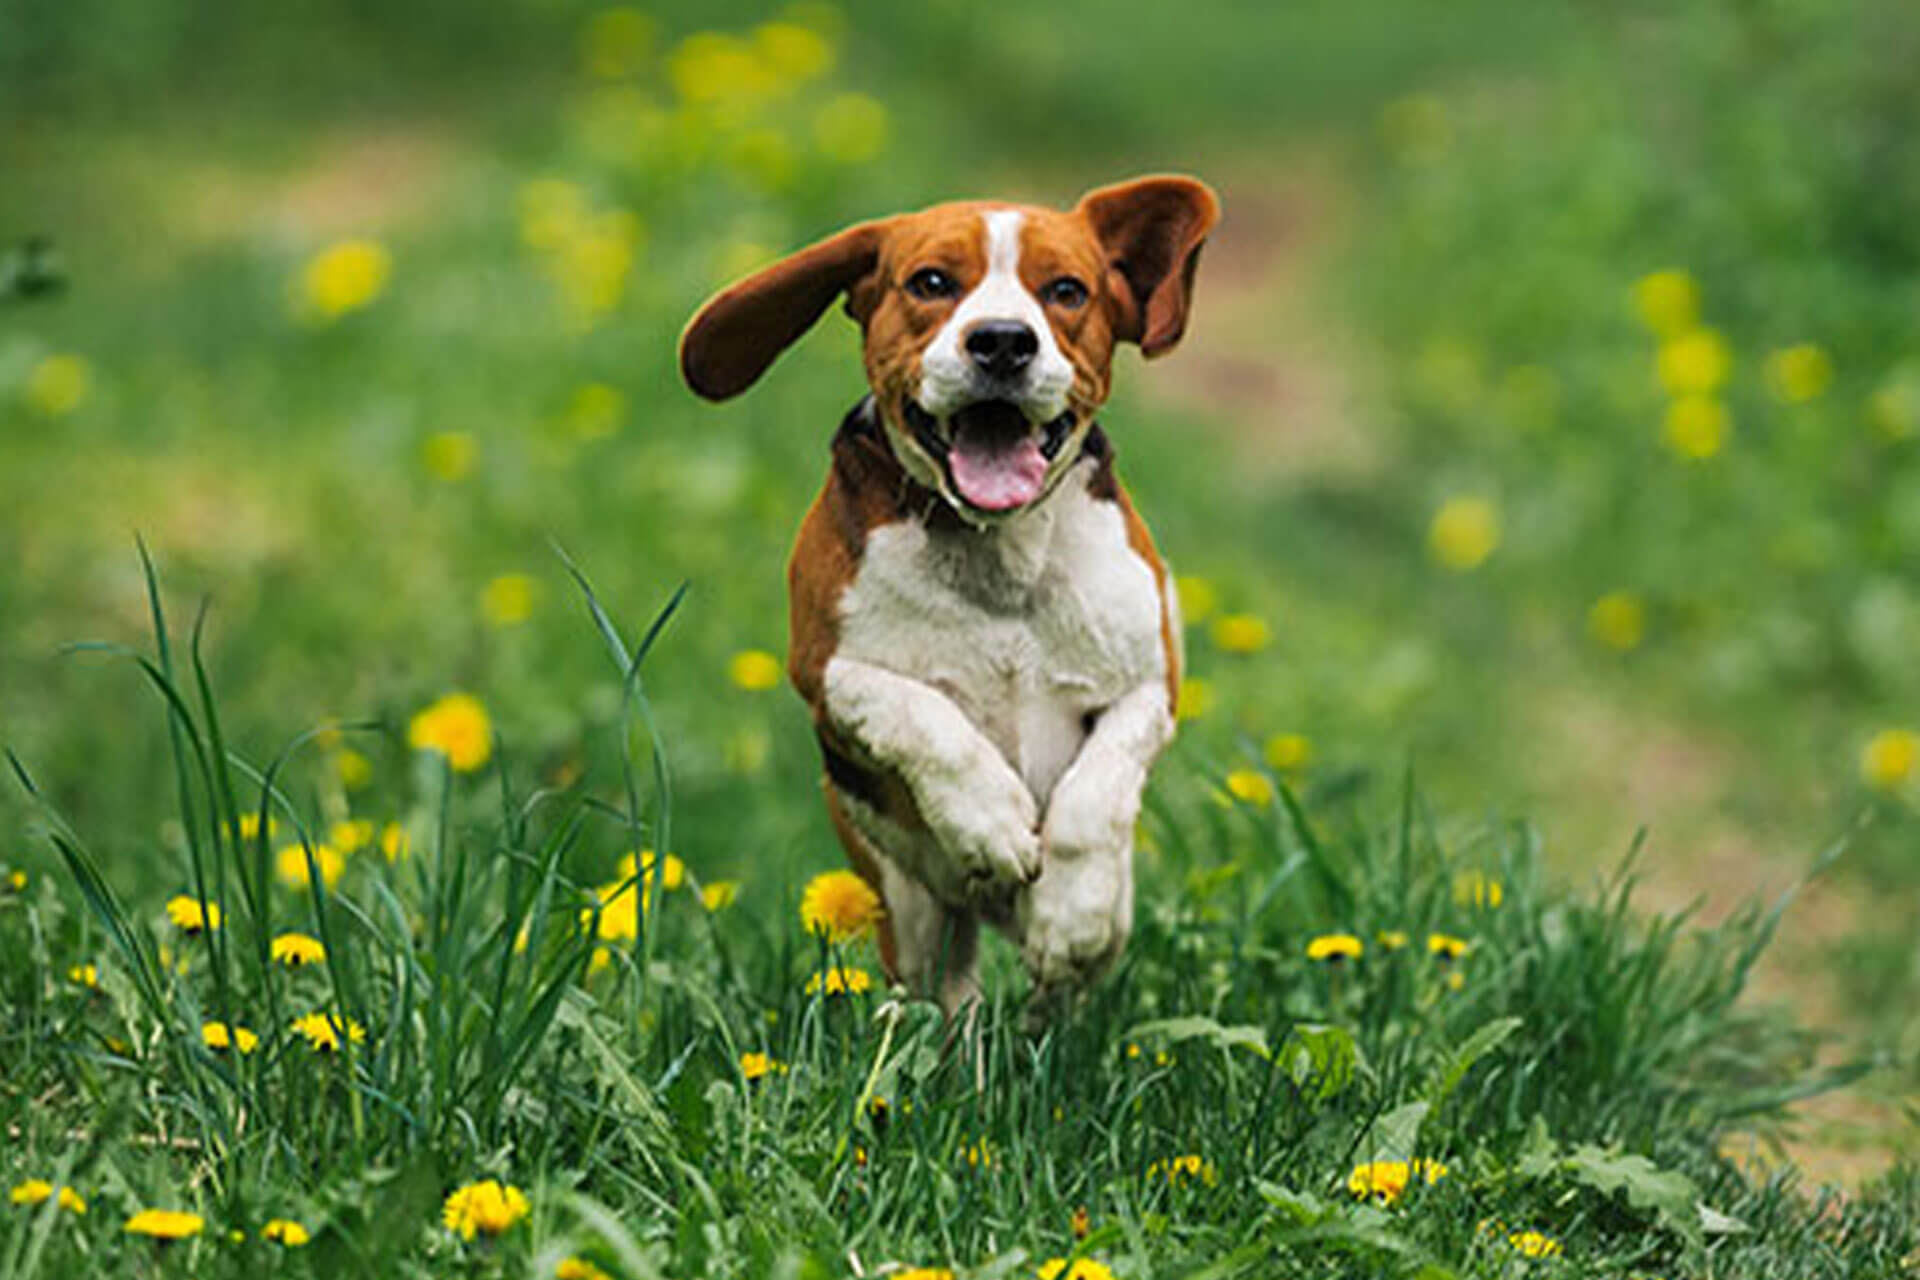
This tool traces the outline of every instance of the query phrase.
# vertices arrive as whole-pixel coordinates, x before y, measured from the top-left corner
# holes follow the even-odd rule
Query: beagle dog
[[[830,471],[800,530],[790,563],[790,679],[810,706],[823,759],[826,806],[853,865],[885,901],[879,946],[889,975],[955,1011],[977,998],[976,952],[982,920],[1019,944],[1040,1014],[1114,961],[1132,928],[1132,836],[1149,767],[1172,735],[1181,664],[1181,627],[1169,573],[1116,475],[1112,448],[1093,417],[1108,396],[1115,344],[1133,342],[1149,358],[1173,348],[1186,326],[1198,256],[1219,211],[1213,191],[1193,178],[1160,175],[1093,190],[1068,211],[993,202],[954,203],[852,226],[721,291],[695,315],[681,338],[680,368],[693,391],[716,402],[742,393],[839,298],[862,329],[869,391],[834,435]]]

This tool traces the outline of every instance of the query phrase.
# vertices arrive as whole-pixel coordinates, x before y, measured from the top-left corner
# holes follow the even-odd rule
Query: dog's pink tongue
[[[992,405],[963,411],[958,420],[949,454],[950,472],[959,495],[976,508],[989,511],[1001,511],[1023,506],[1039,498],[1049,465],[1025,419],[1009,406]]]

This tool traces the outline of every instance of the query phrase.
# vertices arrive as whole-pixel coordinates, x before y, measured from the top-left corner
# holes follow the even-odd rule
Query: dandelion
[[[254,840],[259,836],[262,824],[260,814],[255,811],[240,814],[238,820],[238,833],[242,840]],[[265,825],[267,832],[270,836],[276,833],[279,827],[278,820],[268,816]]]
[[[1216,610],[1218,603],[1218,592],[1211,580],[1197,575],[1180,575],[1175,578],[1176,595],[1183,621],[1190,626],[1206,621]]]
[[[570,1256],[560,1260],[555,1269],[555,1280],[612,1280],[611,1276],[592,1262],[577,1256]]]
[[[350,748],[342,748],[334,757],[335,770],[341,785],[346,791],[357,791],[365,788],[372,780],[372,762],[363,754]]]
[[[725,102],[748,103],[765,98],[778,87],[777,73],[758,56],[751,46],[736,37],[718,32],[696,32],[682,41],[667,58],[666,69],[669,80],[681,100],[689,104],[711,106]]]
[[[1198,719],[1212,711],[1216,701],[1215,689],[1210,681],[1199,677],[1186,677],[1181,680],[1178,686],[1176,700],[1176,718],[1182,721]]]
[[[374,824],[367,819],[348,819],[333,823],[329,830],[327,842],[342,852],[356,851],[371,843],[374,835]]]
[[[864,878],[849,870],[836,870],[822,873],[811,879],[805,888],[800,906],[800,915],[803,926],[808,933],[824,935],[830,942],[844,942],[870,933],[885,912],[879,896]]]
[[[29,877],[27,872],[23,870],[14,870],[9,873],[6,881],[8,889],[16,894],[24,892],[29,882]]]
[[[432,750],[444,755],[454,771],[464,773],[476,771],[486,764],[492,751],[490,718],[479,700],[466,693],[452,693],[444,696],[415,715],[409,723],[408,745],[415,750]]]
[[[1356,1166],[1347,1180],[1347,1189],[1357,1199],[1372,1198],[1384,1204],[1392,1204],[1401,1198],[1409,1186],[1418,1183],[1432,1185],[1447,1174],[1447,1167],[1435,1161],[1416,1159],[1412,1161],[1372,1161]]]
[[[270,944],[270,958],[293,969],[325,960],[325,949],[320,940],[301,932],[286,932],[275,937]]]
[[[1639,598],[1629,591],[1617,590],[1604,594],[1595,600],[1588,613],[1588,628],[1591,635],[1601,644],[1618,652],[1627,652],[1639,647],[1644,637],[1644,608]]]
[[[1217,1171],[1212,1162],[1204,1160],[1199,1154],[1191,1153],[1164,1161],[1155,1161],[1148,1166],[1147,1175],[1149,1180],[1164,1178],[1170,1186],[1177,1186],[1183,1182],[1199,1182],[1210,1188],[1217,1185]]]
[[[891,1280],[954,1280],[955,1274],[951,1269],[943,1268],[917,1267],[894,1273]]]
[[[564,415],[564,421],[569,434],[581,442],[606,438],[618,431],[626,414],[626,396],[618,388],[598,382],[583,385],[576,390]]]
[[[789,1069],[787,1065],[773,1058],[770,1054],[763,1052],[747,1052],[740,1055],[739,1064],[742,1075],[747,1082],[752,1083],[772,1074],[785,1074]]]
[[[990,1169],[994,1162],[994,1153],[986,1138],[983,1137],[973,1142],[962,1145],[959,1154],[970,1168]]]
[[[1562,1254],[1562,1246],[1558,1240],[1537,1231],[1528,1230],[1508,1234],[1506,1238],[1509,1244],[1519,1253],[1529,1258],[1545,1258]]]
[[[1877,733],[1865,744],[1860,757],[1860,772],[1867,784],[1878,789],[1890,790],[1912,778],[1920,764],[1920,734],[1904,729],[1887,729]]]
[[[1660,383],[1673,396],[1708,395],[1724,384],[1731,369],[1731,355],[1724,338],[1714,329],[1701,327],[1670,337],[1662,343],[1656,358],[1656,372]]]
[[[1336,963],[1350,959],[1357,960],[1363,955],[1363,942],[1355,935],[1344,933],[1317,936],[1310,940],[1306,948],[1306,955],[1310,960]]]
[[[409,838],[406,830],[398,821],[390,821],[383,827],[380,838],[380,850],[390,864],[406,856],[409,849]]]
[[[1271,639],[1270,627],[1263,619],[1249,614],[1229,614],[1221,617],[1214,622],[1211,633],[1215,646],[1227,654],[1250,655],[1267,647]]]
[[[1800,404],[1819,398],[1830,387],[1834,374],[1832,358],[1824,349],[1812,343],[1802,343],[1774,351],[1765,360],[1765,374],[1768,388],[1777,399],[1785,403]]]
[[[83,357],[67,354],[50,354],[39,359],[27,374],[24,386],[25,398],[30,406],[46,417],[62,417],[74,411],[87,397],[92,379],[90,365]]]
[[[1273,801],[1276,792],[1272,782],[1265,774],[1253,769],[1237,769],[1226,775],[1225,784],[1228,793],[1235,799],[1258,808],[1267,808]]]
[[[202,1041],[208,1049],[221,1052],[235,1047],[243,1055],[254,1053],[258,1045],[258,1035],[246,1027],[217,1022],[206,1022],[201,1029]]]
[[[379,243],[364,238],[338,242],[322,251],[307,263],[300,277],[300,296],[305,308],[323,321],[330,321],[369,305],[383,293],[391,273],[392,264],[389,252]]]
[[[445,1199],[441,1218],[445,1226],[469,1242],[479,1233],[491,1237],[501,1234],[527,1215],[530,1207],[523,1193],[511,1184],[504,1185],[495,1178],[460,1186]]]
[[[737,898],[741,882],[735,880],[709,882],[701,888],[702,905],[708,912],[718,912],[733,904]]]
[[[86,1200],[70,1187],[62,1185],[56,1189],[52,1183],[42,1179],[28,1179],[12,1187],[9,1198],[12,1205],[32,1208],[55,1198],[58,1207],[78,1215],[84,1215],[87,1210]]]
[[[639,875],[649,887],[653,881],[656,865],[656,855],[654,850],[641,850],[636,859],[636,854],[630,852],[622,856],[617,866],[617,874],[624,879],[630,879]],[[685,864],[676,856],[669,854],[658,863],[663,890],[672,891],[682,888],[686,878]]]
[[[658,24],[651,16],[637,9],[623,6],[599,11],[588,20],[583,33],[583,52],[586,69],[591,76],[600,79],[617,79],[637,74],[645,68],[657,34]]]
[[[307,1040],[314,1051],[325,1053],[336,1052],[340,1049],[343,1035],[348,1042],[356,1044],[364,1042],[366,1038],[365,1028],[355,1020],[317,1011],[296,1018],[292,1024],[292,1030]]]
[[[1309,738],[1299,733],[1280,733],[1267,738],[1263,748],[1263,756],[1269,766],[1277,772],[1286,772],[1303,768],[1310,763],[1313,757],[1313,746]]]
[[[1504,892],[1501,882],[1491,878],[1476,870],[1459,873],[1454,878],[1452,887],[1455,903],[1465,906],[1496,908],[1503,904]]]
[[[1076,1240],[1085,1240],[1090,1233],[1091,1229],[1090,1213],[1085,1205],[1079,1205],[1074,1209],[1071,1220],[1071,1232]]]
[[[472,470],[477,459],[478,447],[471,433],[456,431],[442,431],[430,435],[422,442],[420,454],[422,464],[430,475],[443,482],[454,483],[464,479]]]
[[[123,1229],[127,1233],[144,1236],[161,1243],[170,1243],[199,1234],[204,1229],[204,1220],[201,1215],[188,1212],[157,1209],[145,1209],[136,1213],[126,1221]]]
[[[1452,961],[1465,955],[1470,945],[1467,940],[1443,933],[1433,932],[1428,935],[1427,948],[1430,954],[1442,961]]]
[[[300,1223],[290,1219],[276,1218],[268,1221],[262,1231],[263,1238],[287,1248],[296,1248],[306,1245],[310,1240],[310,1232]]]
[[[483,588],[480,598],[480,611],[487,624],[498,630],[524,623],[531,615],[538,584],[529,574],[510,573],[494,577]]]
[[[306,846],[297,843],[284,846],[276,852],[276,874],[283,884],[295,889],[307,888],[310,883],[310,870]],[[313,863],[319,870],[323,884],[330,889],[340,880],[345,868],[345,856],[330,844],[322,843],[312,847]]]
[[[728,665],[728,677],[735,686],[747,691],[763,691],[773,689],[780,683],[782,668],[779,659],[767,651],[756,649],[747,649],[734,654]]]
[[[1722,450],[1731,431],[1731,418],[1723,403],[1705,394],[1688,394],[1675,399],[1668,407],[1664,417],[1663,438],[1668,447],[1679,456],[1694,461],[1705,461],[1715,456]]]
[[[98,970],[96,965],[90,963],[77,965],[70,967],[67,973],[68,980],[74,984],[90,990],[98,989]]]
[[[1405,931],[1397,930],[1384,930],[1376,933],[1376,941],[1383,950],[1391,952],[1403,949],[1409,944],[1409,936]]]
[[[1068,1263],[1067,1259],[1056,1257],[1040,1264],[1036,1273],[1039,1280],[1116,1280],[1114,1272],[1104,1264],[1091,1258],[1081,1258]]]
[[[1870,395],[1867,406],[1869,419],[1884,439],[1891,441],[1903,440],[1920,433],[1920,364],[1909,363],[1898,370]]]
[[[589,331],[600,317],[618,307],[624,296],[626,282],[643,244],[644,229],[638,217],[629,211],[616,209],[595,213],[578,233],[559,246],[549,264],[569,314],[569,322],[577,331]]]
[[[1497,508],[1488,500],[1475,497],[1455,497],[1444,502],[1434,516],[1429,528],[1428,541],[1431,554],[1445,568],[1459,572],[1471,571],[1481,565],[1499,546],[1501,530]]]
[[[1635,307],[1644,325],[1657,336],[1671,339],[1694,329],[1699,319],[1700,293],[1697,284],[1687,272],[1676,268],[1652,272],[1635,282],[1633,289]]]
[[[222,913],[218,903],[204,902],[185,895],[177,895],[168,900],[165,906],[166,914],[175,926],[187,934],[196,934],[204,930],[218,930],[222,923]]]
[[[864,971],[843,966],[837,966],[811,976],[805,986],[804,993],[810,996],[824,992],[829,997],[847,994],[864,994],[872,988],[872,977]]]
[[[884,105],[870,96],[857,93],[841,93],[830,98],[816,110],[812,122],[813,140],[823,157],[840,165],[856,165],[871,161],[885,149],[889,133],[889,116]]]

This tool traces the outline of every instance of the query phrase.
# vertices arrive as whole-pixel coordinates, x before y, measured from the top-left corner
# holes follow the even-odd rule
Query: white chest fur
[[[990,530],[933,530],[909,520],[870,532],[856,577],[842,596],[838,656],[883,668],[937,689],[952,701],[1005,759],[1041,805],[1080,749],[1093,716],[1142,683],[1165,679],[1160,600],[1152,569],[1130,548],[1120,507],[1087,494],[1086,482],[1096,464],[1087,459],[1038,507]]]

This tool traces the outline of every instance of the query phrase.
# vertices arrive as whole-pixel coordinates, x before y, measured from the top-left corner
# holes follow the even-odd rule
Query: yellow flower
[[[656,865],[656,855],[654,850],[641,850],[637,858],[632,852],[623,855],[617,866],[617,875],[623,879],[629,879],[641,874],[644,866],[644,882],[651,886]],[[661,884],[664,890],[673,891],[682,887],[685,882],[686,872],[685,865],[676,855],[668,854],[660,865]]]
[[[23,870],[14,870],[7,875],[7,886],[13,893],[20,893],[24,891],[29,883],[28,873]]]
[[[69,980],[75,984],[90,989],[98,989],[98,969],[94,964],[82,964],[70,967],[67,975]]]
[[[408,743],[414,750],[433,750],[445,755],[454,771],[463,773],[476,771],[487,763],[492,750],[490,721],[484,706],[473,696],[463,693],[453,693],[444,696],[415,715],[409,723]]]
[[[1435,932],[1428,935],[1427,946],[1429,953],[1445,962],[1460,958],[1468,951],[1470,945],[1467,940],[1447,934]]]
[[[287,1248],[297,1248],[310,1242],[310,1233],[302,1224],[293,1220],[276,1218],[268,1221],[262,1231],[263,1238],[269,1241],[278,1243]]]
[[[1305,950],[1309,960],[1337,962],[1347,959],[1359,959],[1363,953],[1363,943],[1356,935],[1341,933],[1318,936],[1312,939]]]
[[[832,68],[835,54],[832,44],[817,31],[795,22],[776,21],[762,24],[754,30],[754,41],[758,55],[775,73],[793,81],[802,81],[819,77]]]
[[[494,1178],[459,1187],[447,1197],[443,1207],[442,1219],[445,1226],[467,1240],[472,1240],[477,1233],[495,1236],[505,1231],[528,1214],[529,1205],[523,1193],[512,1185],[504,1185]]]
[[[955,1274],[951,1269],[941,1268],[916,1267],[893,1273],[891,1280],[954,1280]]]
[[[292,968],[325,961],[325,947],[319,940],[301,932],[286,932],[275,937],[270,944],[270,958]]]
[[[398,821],[390,821],[382,829],[380,840],[380,848],[387,861],[394,862],[406,855],[409,848],[409,838],[406,830]]]
[[[1681,457],[1696,461],[1706,461],[1721,451],[1731,430],[1731,418],[1724,405],[1709,395],[1690,394],[1674,399],[1668,407],[1664,418],[1663,437],[1669,448]]]
[[[1116,1280],[1115,1273],[1103,1263],[1090,1258],[1077,1259],[1069,1266],[1065,1258],[1056,1257],[1040,1264],[1036,1273],[1039,1280]]]
[[[752,47],[735,36],[714,32],[696,32],[682,41],[668,57],[666,70],[677,95],[686,103],[710,106],[724,102],[745,103],[764,98],[778,88],[778,74],[759,57]]]
[[[276,852],[276,872],[280,881],[291,888],[306,888],[310,883],[310,874],[306,846],[297,843],[284,846]],[[345,869],[345,856],[330,844],[323,843],[313,846],[313,864],[318,867],[324,885],[330,889],[336,885]]]
[[[470,433],[458,431],[441,431],[428,436],[421,444],[421,462],[430,474],[441,481],[451,483],[460,481],[471,472],[477,459],[478,445]]]
[[[531,615],[538,584],[530,575],[517,573],[498,575],[490,580],[483,589],[480,602],[482,616],[488,624],[496,628],[505,628],[525,622]]]
[[[372,763],[364,754],[350,748],[343,748],[336,755],[334,760],[336,772],[342,787],[350,792],[364,789],[372,780]]]
[[[1431,521],[1428,540],[1432,556],[1447,569],[1463,572],[1473,570],[1483,563],[1499,546],[1501,534],[1498,510],[1489,500],[1472,497],[1455,497],[1444,502]]]
[[[853,165],[871,161],[885,149],[889,133],[889,117],[885,106],[872,97],[857,93],[841,93],[830,98],[816,110],[812,122],[814,142],[825,158],[838,164]]]
[[[805,994],[810,996],[823,992],[829,996],[848,994],[861,994],[871,990],[872,977],[864,971],[843,966],[836,966],[825,971],[824,976],[817,972],[810,977],[804,988]]]
[[[1868,418],[1884,438],[1890,441],[1907,439],[1920,432],[1920,365],[1911,364],[1898,370],[1870,396],[1868,403]]]
[[[539,250],[556,249],[579,233],[585,222],[588,205],[586,193],[576,184],[561,179],[539,178],[524,183],[519,190],[517,198],[521,239],[530,247]]]
[[[40,1179],[29,1179],[14,1186],[10,1193],[10,1202],[16,1206],[37,1206],[55,1197],[55,1188],[48,1181]],[[60,1186],[57,1193],[57,1205],[75,1214],[86,1214],[87,1208],[85,1200],[70,1187]]]
[[[1562,1253],[1562,1246],[1558,1241],[1537,1231],[1527,1231],[1509,1233],[1506,1238],[1511,1246],[1520,1253],[1529,1258],[1543,1258],[1556,1256]]]
[[[1724,384],[1731,369],[1731,356],[1725,340],[1716,330],[1701,327],[1670,337],[1661,344],[1656,360],[1656,371],[1660,382],[1673,396],[1708,395]]]
[[[822,873],[812,878],[805,888],[800,906],[801,919],[806,932],[825,935],[832,942],[843,942],[872,932],[884,912],[882,900],[864,878],[849,870],[837,870]]]
[[[1600,596],[1591,606],[1588,616],[1589,631],[1601,644],[1619,652],[1631,651],[1643,643],[1645,622],[1643,605],[1635,594],[1624,590],[1617,590]]]
[[[739,1064],[743,1077],[750,1083],[777,1072],[783,1074],[789,1070],[787,1065],[778,1061],[765,1052],[750,1052],[740,1055]]]
[[[1189,626],[1206,621],[1215,611],[1218,603],[1218,591],[1209,579],[1196,575],[1180,575],[1175,578],[1176,595],[1183,622]]]
[[[1893,789],[1913,777],[1920,764],[1920,734],[1904,729],[1888,729],[1876,733],[1866,744],[1861,753],[1860,766],[1862,777],[1871,786],[1881,789]]]
[[[975,1142],[963,1144],[959,1154],[965,1160],[969,1167],[986,1169],[991,1168],[994,1162],[994,1153],[986,1138],[982,1137]]]
[[[59,417],[71,413],[86,399],[91,383],[91,367],[85,359],[71,354],[52,354],[39,359],[29,372],[24,385],[25,396],[29,405],[46,417]]]
[[[742,689],[752,691],[763,691],[773,689],[780,683],[783,668],[778,658],[765,650],[750,649],[737,652],[728,663],[728,675],[733,684]]]
[[[145,1208],[127,1220],[123,1229],[129,1233],[146,1236],[160,1242],[171,1242],[197,1235],[203,1230],[204,1220],[200,1215],[187,1212]]]
[[[258,1047],[258,1036],[246,1027],[217,1022],[208,1022],[203,1024],[201,1031],[203,1043],[211,1050],[221,1051],[236,1047],[241,1054],[251,1054]]]
[[[1830,386],[1834,373],[1832,358],[1824,349],[1812,343],[1802,343],[1774,351],[1766,359],[1765,370],[1768,387],[1775,397],[1786,403],[1804,403],[1820,397]]]
[[[1209,713],[1215,704],[1216,698],[1214,687],[1210,681],[1197,677],[1186,677],[1181,680],[1178,687],[1176,701],[1176,716],[1181,721],[1197,719]]]
[[[602,439],[612,435],[620,428],[626,412],[626,397],[619,389],[603,383],[588,383],[576,389],[564,418],[568,433],[581,442]]]
[[[1270,629],[1264,620],[1250,614],[1229,614],[1216,619],[1211,631],[1214,645],[1224,652],[1245,655],[1261,651],[1271,642]]]
[[[1461,905],[1496,908],[1502,904],[1504,895],[1502,883],[1477,871],[1466,871],[1455,876],[1453,882],[1453,895],[1455,902]]]
[[[644,228],[638,216],[627,210],[615,209],[594,213],[577,233],[560,245],[549,260],[549,267],[560,290],[570,325],[578,332],[590,331],[600,317],[616,308],[623,299],[626,282],[644,242]]]
[[[256,810],[239,814],[238,825],[239,836],[245,840],[254,840],[259,834],[261,825],[260,816]],[[266,825],[269,836],[277,832],[279,825],[276,819],[268,817]]]
[[[1413,1161],[1373,1161],[1356,1166],[1350,1175],[1347,1184],[1350,1193],[1357,1198],[1373,1197],[1388,1205],[1397,1201],[1416,1179],[1430,1186],[1448,1173],[1446,1166],[1435,1161],[1417,1159]]]
[[[1395,951],[1405,948],[1409,942],[1409,936],[1405,931],[1397,930],[1383,930],[1376,934],[1376,940],[1382,949],[1388,951]]]
[[[341,852],[354,852],[371,843],[374,833],[373,822],[365,819],[349,819],[332,823],[328,833],[328,842]]]
[[[1265,808],[1271,805],[1275,796],[1274,783],[1264,774],[1254,769],[1238,769],[1229,773],[1225,780],[1226,790],[1234,798],[1257,808]]]
[[[355,1020],[317,1011],[294,1019],[292,1030],[306,1039],[316,1052],[334,1052],[339,1050],[343,1033],[349,1042],[357,1044],[366,1040],[366,1030]]]
[[[166,903],[165,910],[171,921],[184,932],[194,934],[206,929],[218,930],[222,924],[222,913],[219,904],[211,902],[203,903],[197,899],[183,895],[176,895]]]
[[[735,880],[710,882],[702,887],[701,894],[703,905],[708,912],[716,912],[733,904],[738,894],[740,882]]]
[[[583,34],[583,52],[586,69],[594,78],[617,79],[642,72],[651,54],[658,27],[656,20],[638,9],[623,6],[600,11],[589,18]]]
[[[555,1280],[613,1280],[609,1274],[588,1260],[575,1256],[569,1256],[561,1260],[555,1267]]]
[[[1269,737],[1264,745],[1263,754],[1268,765],[1276,771],[1283,772],[1302,768],[1311,762],[1313,755],[1313,747],[1309,738],[1299,733],[1280,733]]]
[[[1698,323],[1700,298],[1698,286],[1690,275],[1683,270],[1669,269],[1650,273],[1636,282],[1633,289],[1636,308],[1643,323],[1657,336],[1671,338],[1691,331]]]
[[[301,296],[306,309],[324,320],[330,320],[367,306],[379,297],[386,287],[391,271],[391,256],[383,246],[370,240],[355,239],[339,242],[329,247],[308,262],[301,276]]]
[[[1204,1160],[1199,1154],[1190,1153],[1167,1161],[1156,1161],[1149,1165],[1147,1175],[1149,1179],[1164,1177],[1170,1185],[1179,1185],[1182,1181],[1199,1182],[1209,1187],[1217,1185],[1217,1171],[1212,1162]]]

